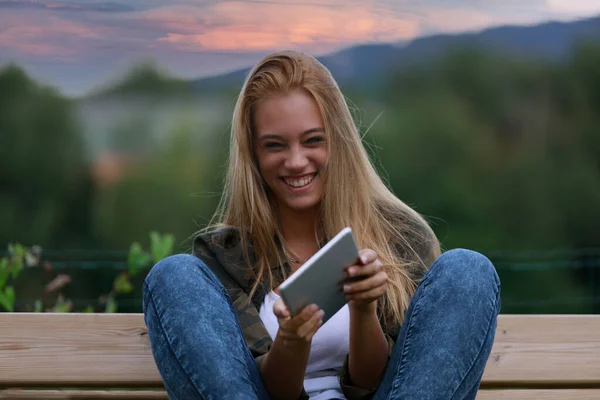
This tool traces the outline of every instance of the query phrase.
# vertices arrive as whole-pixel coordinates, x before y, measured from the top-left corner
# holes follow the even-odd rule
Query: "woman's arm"
[[[297,400],[301,395],[303,388],[304,376],[310,352],[312,338],[322,324],[323,313],[314,305],[305,307],[297,316],[291,317],[281,298],[274,304],[274,312],[279,322],[279,330],[271,348],[260,365],[260,372],[266,387],[273,399],[288,399]]]
[[[310,343],[300,343],[296,345],[286,345],[276,337],[272,346],[261,363],[261,375],[267,389],[273,399],[291,399],[296,400],[299,398],[303,388],[304,375],[308,360],[310,351]]]
[[[349,267],[348,272],[349,277],[361,277],[361,280],[344,285],[344,292],[349,303],[350,317],[350,344],[348,366],[348,370],[351,380],[355,386],[366,389],[376,388],[380,381],[387,365],[388,357],[388,343],[379,322],[377,314],[377,299],[386,292],[388,278],[374,251],[366,249],[360,252],[360,264]]]
[[[376,388],[380,381],[387,365],[388,357],[388,344],[378,319],[376,309],[376,301],[369,304],[368,309],[356,309],[350,308],[350,342],[348,366],[351,380],[355,386],[366,389],[371,389]]]

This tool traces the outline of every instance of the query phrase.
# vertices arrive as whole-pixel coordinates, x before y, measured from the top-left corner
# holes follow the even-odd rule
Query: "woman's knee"
[[[187,279],[199,268],[205,267],[203,262],[198,258],[189,254],[175,254],[167,257],[161,260],[152,267],[145,279],[145,284],[151,288],[160,287],[168,287]]]
[[[160,301],[165,303],[176,302],[196,292],[204,292],[208,287],[217,286],[217,280],[204,262],[199,258],[193,255],[185,254],[177,254],[165,258],[154,265],[144,280],[143,289],[143,301],[144,309],[148,302],[151,295],[155,301]]]
[[[433,264],[429,272],[435,280],[442,280],[444,285],[449,289],[455,289],[458,293],[469,291],[485,291],[492,290],[496,293],[500,285],[500,281],[495,268],[491,261],[485,256],[478,252],[466,249],[453,249],[442,254]]]

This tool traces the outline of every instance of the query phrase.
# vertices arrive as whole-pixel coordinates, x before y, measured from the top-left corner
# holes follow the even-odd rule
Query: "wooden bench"
[[[0,313],[0,399],[168,399],[150,351],[146,328],[141,314],[66,314]],[[548,399],[553,400],[582,399],[600,399],[600,315],[500,315],[495,344],[485,372],[478,400]]]

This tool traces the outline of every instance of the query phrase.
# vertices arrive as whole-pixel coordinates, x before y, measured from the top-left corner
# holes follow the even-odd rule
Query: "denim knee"
[[[187,254],[175,254],[167,257],[161,260],[152,267],[145,279],[145,284],[152,288],[163,286],[168,286],[173,283],[189,277],[191,270],[201,267],[202,261],[193,255]]]
[[[175,254],[167,257],[161,260],[153,266],[144,280],[143,289],[143,310],[146,311],[147,301],[147,297],[150,291],[156,296],[160,297],[174,291],[185,292],[188,286],[192,286],[202,285],[202,281],[208,283],[212,278],[212,273],[201,259],[191,254]]]
[[[428,274],[433,279],[440,282],[448,290],[453,290],[457,293],[474,293],[489,294],[490,292],[495,294],[499,291],[500,281],[495,268],[491,261],[485,256],[475,251],[464,249],[453,249],[442,254],[433,264]]]

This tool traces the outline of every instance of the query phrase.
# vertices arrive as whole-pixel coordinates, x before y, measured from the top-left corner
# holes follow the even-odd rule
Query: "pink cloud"
[[[158,39],[159,43],[168,44],[179,50],[188,51],[260,51],[288,47],[315,49],[315,46],[323,51],[330,51],[342,46],[355,43],[379,41],[391,41],[412,38],[419,34],[419,26],[418,21],[396,17],[372,5],[363,3],[357,4],[348,3],[344,8],[333,8],[316,4],[287,4],[232,2],[224,2],[200,9],[191,7],[166,7],[149,11],[137,17],[153,21],[166,30],[165,35]]]
[[[83,24],[67,20],[54,16],[45,15],[42,19],[33,14],[27,15],[14,15],[5,19],[0,17],[0,24],[5,27],[0,33],[0,46],[16,51],[23,55],[68,57],[76,54],[74,47],[65,46],[62,39],[75,37],[79,39],[101,39],[103,32],[94,30]]]

